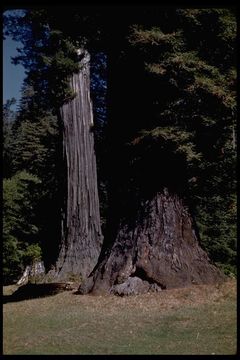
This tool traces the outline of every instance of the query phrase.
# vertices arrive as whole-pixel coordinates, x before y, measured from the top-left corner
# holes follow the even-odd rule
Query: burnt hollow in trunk
[[[119,295],[124,295],[144,293],[150,291],[159,291],[166,289],[189,286],[193,284],[208,284],[215,283],[224,279],[223,275],[210,261],[206,253],[200,246],[195,232],[193,228],[193,222],[187,207],[177,194],[171,193],[165,187],[161,192],[157,192],[151,199],[142,201],[135,216],[135,221],[121,221],[116,239],[111,249],[88,280],[80,286],[79,293],[91,292],[93,294],[111,293]]]
[[[65,163],[65,178],[64,204],[62,208],[61,241],[58,258],[54,268],[48,274],[48,278],[56,280],[65,280],[73,278],[80,278],[84,279],[92,270],[97,262],[102,243],[102,237],[100,221],[99,204],[97,181],[96,159],[94,147],[93,120],[93,116],[92,105],[90,97],[90,56],[87,51],[81,50],[79,53],[80,69],[79,73],[73,75],[70,81],[70,86],[76,95],[73,99],[63,105],[60,110],[60,114],[63,130],[63,155]]]

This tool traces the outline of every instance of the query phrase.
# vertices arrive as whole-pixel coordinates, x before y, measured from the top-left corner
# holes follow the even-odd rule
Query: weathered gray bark
[[[30,279],[34,282],[41,282],[44,278],[45,274],[45,270],[44,263],[41,261],[36,261],[32,264],[27,266],[26,267],[23,273],[23,274],[19,280],[18,279],[17,285],[23,285],[28,283]]]
[[[96,161],[94,149],[93,118],[92,106],[90,96],[90,55],[85,51],[79,51],[79,56],[81,57],[79,73],[73,75],[70,81],[71,88],[76,94],[75,98],[62,106],[60,112],[63,128],[63,142],[64,158],[66,166],[66,195],[65,202],[62,212],[62,236],[60,249],[58,259],[54,270],[50,271],[48,275],[58,279],[79,278],[85,278],[91,271],[97,262],[101,247],[102,241],[102,237],[100,221],[97,180]]]
[[[111,293],[121,295],[143,293],[149,291],[159,291],[164,289],[188,286],[194,284],[214,283],[224,279],[223,275],[210,261],[206,253],[199,245],[193,226],[191,217],[187,208],[177,195],[170,194],[166,187],[163,192],[157,194],[151,200],[143,201],[132,225],[124,221],[120,226],[116,240],[110,252],[105,258],[94,273],[79,289],[80,294],[90,292],[94,294]]]

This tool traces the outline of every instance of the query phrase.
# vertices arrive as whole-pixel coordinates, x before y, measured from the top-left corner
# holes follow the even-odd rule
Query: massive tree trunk
[[[90,55],[85,51],[79,51],[80,61],[80,70],[78,74],[74,74],[70,81],[70,85],[76,96],[71,100],[63,105],[60,110],[60,114],[63,128],[63,144],[64,158],[66,166],[65,181],[65,199],[62,211],[61,240],[58,259],[55,268],[47,274],[55,279],[84,278],[90,273],[97,262],[102,243],[102,237],[100,221],[97,180],[96,161],[94,149],[93,116],[92,106],[90,96]]]
[[[142,201],[135,215],[135,219],[127,219],[121,223],[115,242],[91,277],[79,287],[79,292],[83,294],[89,292],[94,294],[111,293],[122,295],[144,293],[150,291],[159,291],[165,289],[188,286],[192,284],[202,284],[213,283],[223,280],[223,276],[220,272],[210,261],[206,253],[199,245],[197,237],[193,227],[193,222],[187,207],[177,195],[169,192],[166,187],[162,192],[158,192],[149,200]]]
[[[204,283],[212,283],[222,279],[221,273],[210,261],[205,251],[200,247],[191,216],[187,206],[182,199],[183,190],[186,186],[186,168],[181,161],[170,153],[164,152],[158,144],[153,143],[138,151],[125,146],[136,134],[140,129],[144,128],[146,120],[153,118],[151,96],[141,84],[148,84],[140,65],[135,64],[135,58],[128,57],[119,63],[119,54],[118,49],[110,52],[108,58],[109,73],[108,84],[108,90],[110,107],[108,129],[108,138],[110,143],[111,153],[109,157],[110,209],[108,219],[107,229],[101,254],[97,265],[89,277],[79,287],[79,294],[91,293],[96,294],[133,294]],[[147,90],[152,88],[146,85]]]

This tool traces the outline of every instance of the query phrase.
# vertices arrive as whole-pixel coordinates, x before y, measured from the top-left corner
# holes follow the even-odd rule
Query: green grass
[[[156,294],[149,294],[129,297],[103,296],[94,297],[89,295],[81,296],[67,291],[54,296],[4,304],[3,311],[4,328],[3,338],[4,354],[68,354],[176,354],[236,354],[236,286],[233,280],[222,286],[197,286],[186,289],[169,290]]]

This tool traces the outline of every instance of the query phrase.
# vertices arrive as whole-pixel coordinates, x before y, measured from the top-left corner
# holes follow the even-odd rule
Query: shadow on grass
[[[11,295],[3,295],[3,302],[4,304],[10,302],[16,302],[31,299],[43,297],[52,296],[67,290],[66,288],[66,284],[64,283],[51,283],[47,284],[28,284],[21,286]]]

